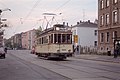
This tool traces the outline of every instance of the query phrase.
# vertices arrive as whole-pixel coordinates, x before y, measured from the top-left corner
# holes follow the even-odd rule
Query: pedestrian
[[[117,58],[117,49],[115,49],[114,52],[114,58]]]
[[[4,50],[6,54],[7,52],[7,48],[5,46]]]

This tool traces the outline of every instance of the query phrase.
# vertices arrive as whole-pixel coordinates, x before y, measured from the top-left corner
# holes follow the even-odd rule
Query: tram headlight
[[[71,51],[69,48],[68,52],[70,53]]]
[[[59,51],[61,50],[57,50],[57,53],[61,52]]]

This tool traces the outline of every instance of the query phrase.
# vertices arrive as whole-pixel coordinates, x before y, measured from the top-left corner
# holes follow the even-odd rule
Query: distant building
[[[22,33],[22,48],[27,49],[32,49],[33,46],[35,46],[35,31],[37,30],[34,29],[29,31],[23,32]]]
[[[98,38],[98,31],[97,30],[98,28],[96,23],[89,22],[91,21],[89,20],[85,22],[81,22],[81,21],[76,23],[78,24],[74,26],[72,26],[73,38],[73,43],[74,45],[78,45],[82,47],[97,48],[98,40],[97,36]],[[76,35],[78,36],[78,40],[77,43],[75,43],[74,38],[75,34]]]
[[[8,40],[8,41],[11,40],[11,44],[13,49],[17,48],[15,49],[21,49],[22,47],[22,39],[21,34],[16,34],[9,39]]]
[[[113,53],[116,43],[117,42],[119,42],[120,44],[120,0],[98,0],[98,22],[99,20],[98,25],[98,44],[99,52],[105,53],[103,52],[111,51]]]

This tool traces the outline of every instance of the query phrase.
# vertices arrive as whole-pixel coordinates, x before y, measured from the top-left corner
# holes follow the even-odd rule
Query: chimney
[[[79,23],[80,22],[77,22],[77,26]]]
[[[88,23],[90,23],[90,20],[88,20]]]
[[[64,27],[65,26],[65,22],[63,22]]]
[[[67,25],[68,27],[68,22]]]
[[[80,22],[81,23],[82,23],[81,19]]]

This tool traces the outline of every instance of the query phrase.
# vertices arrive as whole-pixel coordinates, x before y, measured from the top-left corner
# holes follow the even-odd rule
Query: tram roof
[[[53,26],[53,27],[43,30],[40,34],[41,35],[49,33],[47,32],[51,32],[56,33],[54,32],[63,33],[69,33],[67,32],[71,33],[71,31],[66,28],[70,27],[62,24],[56,24],[54,25]],[[59,28],[64,28],[64,30],[56,30],[57,26]]]

